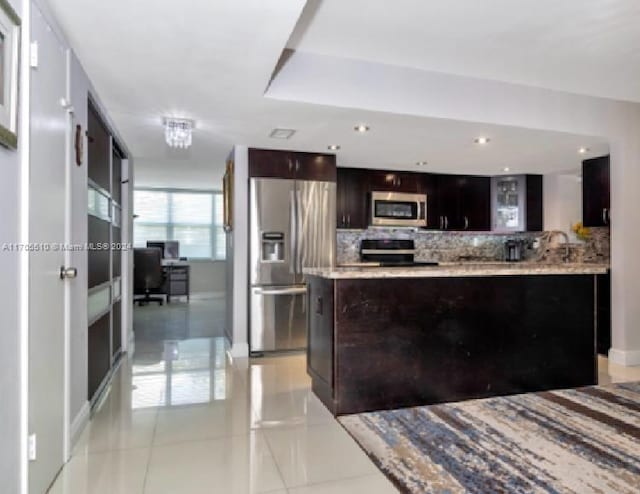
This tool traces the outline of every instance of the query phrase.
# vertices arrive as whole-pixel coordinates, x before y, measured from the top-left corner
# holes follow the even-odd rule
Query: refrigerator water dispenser
[[[284,262],[284,232],[262,232],[262,262]]]

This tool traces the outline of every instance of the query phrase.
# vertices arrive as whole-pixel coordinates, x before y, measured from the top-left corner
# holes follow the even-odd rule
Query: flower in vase
[[[572,226],[572,230],[580,240],[588,240],[590,237],[591,233],[589,228],[584,226],[582,222],[577,222]]]

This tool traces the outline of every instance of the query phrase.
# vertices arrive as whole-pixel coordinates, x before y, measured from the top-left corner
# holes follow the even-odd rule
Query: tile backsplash
[[[504,242],[510,239],[523,240],[525,247],[523,261],[553,263],[562,261],[565,251],[562,236],[557,235],[549,243],[549,232],[531,232],[503,234],[484,232],[462,232],[416,231],[404,229],[387,229],[371,228],[366,230],[337,230],[337,264],[351,263],[360,261],[360,241],[364,239],[384,239],[389,238],[412,239],[416,242],[416,261],[454,262],[487,262],[504,260]],[[609,263],[609,228],[591,228],[591,238],[584,242],[569,244],[569,262],[586,262]]]

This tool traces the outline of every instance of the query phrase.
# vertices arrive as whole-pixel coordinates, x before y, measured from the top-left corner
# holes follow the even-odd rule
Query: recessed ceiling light
[[[487,137],[481,136],[478,137],[474,139],[474,141],[477,144],[483,145],[489,143],[491,139]]]
[[[504,167],[503,170],[503,172],[508,172],[510,171],[510,167]]]
[[[356,131],[362,133],[364,133],[370,130],[370,127],[366,125],[362,124],[360,124],[354,127],[355,132]]]
[[[578,150],[579,153],[581,154],[585,154],[590,151],[590,149],[586,147],[580,147]]]
[[[329,150],[336,151],[340,149],[340,145],[332,144],[333,145],[329,145],[328,148]]]
[[[415,165],[420,166],[425,166],[427,165],[427,161],[419,161],[415,163],[417,164]]]
[[[276,128],[271,131],[271,132],[269,136],[272,138],[279,139],[288,139],[292,137],[295,133],[297,131],[293,129],[288,129]]]

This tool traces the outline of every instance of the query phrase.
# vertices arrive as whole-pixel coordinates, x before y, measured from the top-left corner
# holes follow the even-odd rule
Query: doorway
[[[67,49],[51,28],[36,5],[32,3],[31,30],[32,42],[37,43],[39,54],[38,66],[31,68],[30,149],[29,245],[29,419],[29,492],[44,493],[64,464],[67,415],[67,388],[65,382],[65,368],[66,354],[65,331],[68,320],[68,284],[73,282],[74,271],[67,269],[64,245],[67,240],[68,176],[66,160],[69,119],[64,103],[67,95]]]

